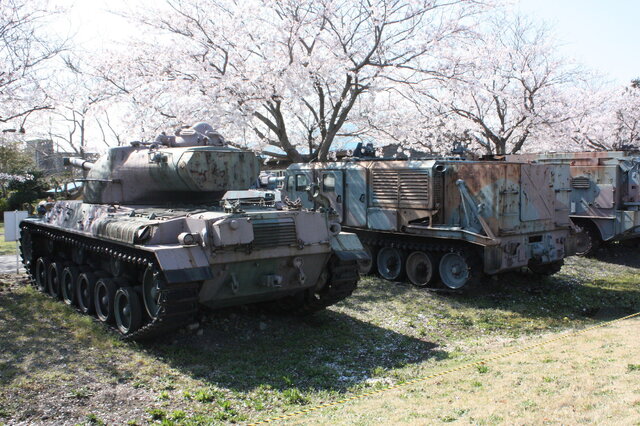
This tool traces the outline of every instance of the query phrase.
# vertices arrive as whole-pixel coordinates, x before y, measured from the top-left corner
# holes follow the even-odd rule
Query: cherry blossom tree
[[[436,117],[441,117],[442,133],[456,135],[487,154],[516,153],[530,148],[525,143],[550,145],[557,137],[556,130],[576,112],[576,108],[570,108],[571,99],[566,96],[567,90],[573,86],[580,75],[579,70],[573,68],[562,58],[556,57],[556,50],[547,28],[520,17],[499,16],[489,21],[478,37],[469,44],[462,46],[465,53],[464,70],[459,78],[441,80],[441,89],[425,91],[427,102],[437,97]]]
[[[82,63],[81,58],[69,55],[64,58],[64,65],[54,78],[49,79],[45,89],[53,107],[45,113],[37,115],[40,133],[67,151],[71,151],[82,158],[86,157],[87,152],[116,144],[121,145],[121,136],[112,124],[108,109],[105,104],[113,96],[110,92],[101,90],[102,80],[94,75],[92,69]],[[98,146],[97,142],[102,142],[103,146]]]
[[[0,5],[0,123],[4,124],[3,132],[17,131],[24,132],[25,121],[34,112],[51,108],[51,104],[42,88],[42,83],[53,71],[48,67],[52,59],[65,49],[65,42],[53,39],[44,29],[48,20],[57,11],[49,8],[47,1],[33,0],[1,0]]]
[[[574,114],[567,124],[565,133],[576,149],[599,150],[636,149],[640,148],[640,87],[632,81],[631,84],[625,87],[605,85],[584,88],[578,92],[574,91],[572,98],[572,106],[583,114]]]
[[[161,34],[156,34],[153,44],[139,42],[127,48],[132,54],[120,56],[118,65],[106,64],[102,73],[105,80],[136,104],[145,106],[156,119],[156,123],[180,123],[210,117],[216,126],[237,142],[246,144],[255,142],[282,150],[283,155],[293,161],[325,160],[333,143],[338,139],[361,136],[368,129],[367,108],[361,106],[379,94],[401,85],[415,85],[427,80],[452,78],[459,70],[443,57],[462,38],[468,36],[475,24],[474,16],[484,10],[484,2],[472,0],[355,0],[255,0],[239,2],[228,0],[168,0],[165,6],[151,11],[147,8],[135,17]],[[142,122],[151,123],[150,117],[141,117]]]

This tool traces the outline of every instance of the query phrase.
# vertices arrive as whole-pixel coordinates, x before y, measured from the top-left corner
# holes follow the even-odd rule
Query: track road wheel
[[[370,260],[358,260],[358,268],[360,275],[368,275],[374,272],[376,267],[375,257],[376,251],[372,246],[367,244],[363,244],[363,248],[368,255]]]
[[[49,268],[50,262],[47,258],[43,257],[39,257],[36,262],[35,273],[35,284],[37,289],[42,292],[47,292],[47,273]]]
[[[602,243],[598,230],[593,225],[586,223],[578,226],[579,230],[576,236],[576,255],[583,256],[593,256]]]
[[[101,278],[95,283],[94,293],[95,311],[97,316],[100,321],[108,323],[113,322],[114,316],[114,304],[115,294],[117,290],[117,286],[115,282],[108,278]]]
[[[77,297],[76,294],[76,285],[80,272],[78,268],[74,266],[69,266],[64,268],[62,272],[62,276],[60,282],[60,286],[63,300],[66,304],[71,305],[75,305]]]
[[[439,264],[439,271],[441,280],[445,287],[454,290],[468,289],[476,284],[480,281],[481,268],[478,262],[471,254],[464,251],[453,251],[443,255]]]
[[[79,274],[76,286],[76,294],[78,307],[83,314],[93,314],[95,310],[94,296],[97,279],[96,275],[90,272],[84,272]]]
[[[432,256],[428,253],[421,251],[415,251],[408,256],[406,262],[406,271],[409,282],[417,287],[428,287],[433,280],[434,276],[436,275],[434,262]]]
[[[135,290],[130,287],[122,287],[116,291],[114,299],[114,315],[117,328],[125,336],[138,330],[142,323],[142,306],[139,298]]]
[[[160,274],[152,267],[148,267],[145,272],[143,278],[143,298],[145,307],[148,314],[151,318],[155,318],[158,314],[160,307],[159,296],[160,298]]]
[[[404,277],[405,269],[405,259],[406,255],[405,252],[397,248],[391,247],[383,247],[378,252],[376,260],[378,273],[384,278],[390,281],[399,281]]]
[[[560,271],[564,263],[564,260],[556,261],[544,264],[531,264],[527,267],[534,273],[539,275],[550,276]]]
[[[60,285],[62,273],[63,266],[60,261],[55,261],[50,263],[47,272],[47,291],[49,295],[55,299],[59,299],[61,296],[61,285]]]

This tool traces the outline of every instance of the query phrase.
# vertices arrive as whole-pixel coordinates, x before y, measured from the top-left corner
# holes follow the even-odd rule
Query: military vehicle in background
[[[256,205],[276,207],[278,209],[282,209],[284,205],[281,195],[281,185],[284,178],[278,177],[271,173],[262,171],[257,180],[253,183],[249,189],[227,191],[222,199],[239,203],[243,205]]]
[[[190,322],[201,305],[214,308],[269,301],[273,307],[292,313],[310,313],[324,308],[349,296],[355,288],[358,278],[356,261],[366,255],[355,234],[341,232],[339,224],[330,222],[327,214],[309,211],[291,203],[282,210],[257,206],[247,209],[229,200],[220,201],[227,190],[248,188],[260,171],[255,154],[227,146],[223,138],[204,122],[177,130],[175,136],[159,135],[153,143],[134,142],[129,146],[112,148],[94,163],[70,158],[68,163],[87,170],[83,200],[56,202],[43,217],[27,219],[21,223],[21,249],[24,265],[38,289],[77,307],[85,314],[95,314],[99,320],[114,325],[127,339],[139,339],[158,335]]]
[[[304,206],[311,207],[320,202],[335,215],[345,230],[357,233],[370,255],[371,262],[361,262],[361,273],[377,272],[387,280],[401,280],[405,275],[412,284],[422,287],[431,286],[438,278],[448,289],[462,289],[478,282],[483,274],[494,274],[526,266],[535,273],[553,274],[561,268],[564,258],[575,253],[574,230],[569,217],[570,176],[568,166],[489,161],[467,161],[459,159],[383,160],[354,158],[350,161],[291,165],[286,172],[285,191],[291,199],[300,198]],[[314,186],[317,197],[313,199],[306,196],[305,187]]]
[[[577,254],[584,255],[593,254],[602,243],[636,238],[640,237],[640,157],[634,157],[622,151],[612,151],[608,152],[577,152],[512,155],[505,158],[509,161],[533,161],[546,164],[568,164],[571,172],[571,182],[570,217],[579,228],[577,239]]]

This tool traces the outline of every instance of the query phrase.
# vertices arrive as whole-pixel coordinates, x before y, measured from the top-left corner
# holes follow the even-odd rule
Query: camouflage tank
[[[361,262],[361,273],[378,272],[383,278],[394,281],[406,278],[417,287],[428,287],[439,280],[446,288],[458,290],[469,287],[478,282],[483,274],[493,275],[509,270],[526,267],[539,274],[550,275],[560,270],[564,258],[575,253],[574,229],[569,218],[569,167],[562,165],[541,165],[515,162],[473,161],[448,158],[400,161],[353,158],[349,161],[292,165],[287,171],[285,189],[289,197],[299,197],[304,205],[310,206],[321,200],[334,211],[344,228],[357,234],[370,254],[371,262]],[[302,190],[310,184],[315,186],[318,197],[311,201]]]
[[[366,255],[355,234],[340,232],[340,225],[329,221],[327,214],[309,211],[291,203],[280,210],[258,206],[247,207],[221,199],[227,190],[248,188],[259,172],[259,164],[255,154],[227,146],[223,138],[206,123],[180,129],[174,136],[160,135],[152,144],[134,143],[129,146],[112,148],[94,163],[70,158],[67,163],[86,169],[84,200],[55,202],[44,216],[21,222],[21,248],[24,265],[38,289],[114,326],[128,339],[139,339],[159,335],[191,321],[201,305],[212,308],[263,302],[284,311],[303,314],[320,310],[349,296],[356,287],[358,277],[356,261]]]
[[[571,185],[570,217],[579,228],[577,239],[577,255],[592,255],[602,243],[640,238],[640,157],[635,157],[623,151],[604,151],[602,152],[580,152],[509,155],[506,159],[516,161],[533,161],[547,164],[552,163],[569,165],[571,173]]]

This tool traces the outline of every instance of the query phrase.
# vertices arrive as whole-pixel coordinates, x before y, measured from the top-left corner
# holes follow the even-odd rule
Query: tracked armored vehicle
[[[622,151],[604,151],[602,152],[578,152],[511,155],[505,158],[512,161],[533,161],[546,164],[567,164],[571,169],[571,183],[570,217],[579,228],[577,239],[577,255],[589,255],[594,253],[602,243],[640,238],[640,157],[631,155]]]
[[[205,122],[180,130],[174,136],[160,135],[152,144],[134,143],[130,146],[112,148],[94,163],[72,158],[68,162],[86,171],[83,201],[57,201],[44,216],[21,222],[21,248],[24,265],[38,289],[112,325],[127,339],[138,339],[160,335],[190,322],[201,305],[214,308],[261,302],[292,313],[310,313],[324,308],[350,295],[355,288],[358,278],[356,262],[365,255],[356,235],[342,232],[338,224],[330,222],[327,214],[309,211],[291,203],[280,210],[258,206],[244,206],[222,199],[225,191],[246,189],[258,174],[259,165],[255,154],[227,146],[223,138]]]
[[[291,198],[299,197],[304,205],[311,206],[321,200],[335,212],[344,229],[358,234],[373,261],[361,263],[362,273],[378,272],[383,278],[394,281],[406,278],[415,286],[428,287],[440,282],[448,289],[459,290],[477,284],[483,274],[493,275],[512,269],[527,267],[536,273],[548,275],[559,271],[565,257],[575,253],[574,229],[569,218],[570,175],[568,166],[488,161],[470,161],[451,159],[435,159],[400,161],[355,159],[350,161],[293,165],[288,167],[285,188]],[[306,197],[303,190],[308,184],[315,185],[318,196],[315,200]]]

